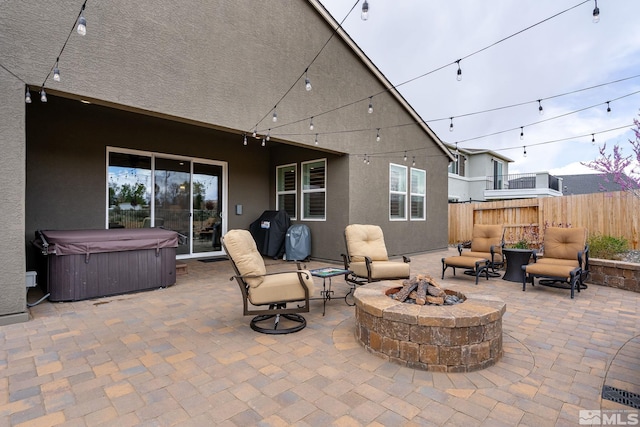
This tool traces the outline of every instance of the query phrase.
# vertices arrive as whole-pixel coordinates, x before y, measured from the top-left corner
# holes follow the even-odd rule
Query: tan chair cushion
[[[374,262],[371,265],[371,278],[375,280],[391,278],[409,278],[410,274],[410,265],[404,262],[384,261]],[[366,278],[368,274],[366,267],[366,263],[364,262],[354,262],[350,263],[349,268],[357,276]]]
[[[489,252],[478,252],[468,251],[464,252],[464,250],[461,255],[466,257],[477,258],[485,258],[491,261],[491,253]],[[498,263],[504,262],[503,261],[503,256],[501,252],[501,246],[500,248],[500,252],[494,252],[493,261],[493,262]]]
[[[529,274],[546,276],[551,277],[557,277],[569,279],[570,277],[570,272],[576,268],[575,266],[570,266],[559,264],[542,264],[538,262],[526,266],[526,273]]]
[[[249,231],[245,230],[230,230],[224,237],[224,242],[228,256],[232,259],[241,275],[262,275],[266,274],[266,269],[263,258],[258,251],[254,240]],[[264,277],[257,277],[255,278],[245,278],[246,283],[253,289],[259,286],[264,282]]]
[[[573,268],[578,267],[580,267],[576,255],[576,259],[573,260],[567,259],[541,258],[537,259],[537,263],[543,265],[558,265],[569,266]]]
[[[447,266],[463,268],[468,268],[475,269],[476,262],[480,262],[480,265],[484,265],[488,261],[486,258],[480,257],[476,258],[464,256],[451,256],[453,257],[448,257],[444,259],[444,264]]]
[[[284,302],[301,301],[305,299],[304,289],[301,284],[297,272],[286,272],[265,276],[259,287],[250,287],[248,291],[249,301],[254,305],[261,305],[270,304],[276,302]],[[314,283],[310,271],[303,270],[302,276],[304,284],[309,291],[310,298],[314,291]]]
[[[577,260],[577,256],[578,252],[584,250],[586,243],[586,229],[581,227],[577,228],[568,228],[550,227],[545,230],[544,239],[544,259],[550,258],[559,259],[564,259]]]
[[[346,227],[345,231],[345,235],[348,253],[352,261],[357,262],[364,262],[364,256],[368,256],[374,261],[388,261],[388,255],[382,230],[378,225],[371,225],[351,224]]]
[[[503,232],[503,225],[492,225],[474,224],[472,233],[471,252],[477,252],[489,254],[491,250],[491,246],[494,246],[494,252],[502,254],[502,248],[501,248]],[[487,258],[491,259],[490,254]]]

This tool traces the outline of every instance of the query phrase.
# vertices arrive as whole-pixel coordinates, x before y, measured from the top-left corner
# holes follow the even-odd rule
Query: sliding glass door
[[[128,150],[108,149],[108,228],[119,228],[163,227],[180,233],[180,244],[176,253],[181,257],[223,254],[220,239],[226,228],[225,217],[226,191],[226,163],[197,159],[164,156],[160,154],[144,153]]]
[[[222,235],[223,220],[222,216],[223,170],[222,166],[213,164],[193,163],[193,218],[194,222],[193,227],[194,232],[193,241],[193,252],[198,253],[215,251],[216,252],[221,251],[221,244],[220,239]]]
[[[192,162],[181,160],[155,157],[154,179],[155,185],[154,226],[159,226],[176,231],[183,236],[183,243],[177,248],[177,255],[190,254],[190,248],[185,239],[192,240],[190,234],[190,225],[191,175],[190,170]]]

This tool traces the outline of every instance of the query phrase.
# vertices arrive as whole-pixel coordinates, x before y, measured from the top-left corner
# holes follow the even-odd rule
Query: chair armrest
[[[344,268],[346,270],[347,270],[351,261],[349,255],[342,253],[341,256],[343,260]]]
[[[309,275],[307,271],[298,269],[298,270],[281,271],[275,272],[267,273],[263,275],[236,275],[232,276],[229,280],[232,280],[236,278],[242,278],[240,279],[251,278],[256,278],[269,276],[274,275],[289,273],[297,273],[300,275],[304,274],[305,278],[308,279]]]

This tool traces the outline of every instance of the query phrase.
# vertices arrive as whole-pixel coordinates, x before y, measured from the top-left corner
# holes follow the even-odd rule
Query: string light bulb
[[[606,102],[607,106],[607,110],[606,110],[608,115],[610,116],[611,114],[610,101],[608,101]]]
[[[47,98],[46,93],[44,89],[44,87],[43,86],[40,92],[40,98],[41,102],[45,103],[47,102]]]
[[[544,115],[544,110],[541,104],[541,99],[538,100],[539,106],[538,110],[540,115]]]
[[[595,145],[595,134],[592,134],[592,145]]]
[[[248,143],[247,140],[247,137],[246,132],[243,136],[243,144],[245,147]]]
[[[455,146],[455,153],[456,159],[459,155],[458,144],[456,141]]]
[[[364,21],[368,20],[369,9],[369,5],[367,0],[364,0],[362,7],[361,18]]]
[[[310,91],[312,90],[312,86],[310,80],[307,75],[307,71],[305,69],[305,87],[306,91]]]
[[[593,11],[593,23],[598,23],[600,19],[599,13],[600,15],[599,9],[597,5],[597,0],[595,0],[595,7]]]
[[[315,145],[318,145],[318,133],[316,133],[315,136]]]
[[[406,163],[407,159],[407,154],[405,150],[403,159]]]
[[[26,89],[25,99],[25,103],[30,104],[32,101],[31,95],[28,86]]]
[[[269,128],[266,136],[266,141],[270,141],[270,130]]]
[[[525,157],[526,159],[527,155],[526,146],[522,147],[524,148],[523,157]]]
[[[365,152],[363,161],[366,165],[367,163],[367,155]]]
[[[252,137],[257,138],[257,128],[254,128],[252,135]]]
[[[521,126],[520,140],[523,140],[524,138],[524,136],[523,127]]]
[[[277,122],[278,119],[277,114],[276,107],[274,107],[273,113],[272,120],[274,123]]]
[[[373,110],[372,97],[369,97],[369,100],[368,113],[371,114],[373,113]]]
[[[264,137],[263,136],[261,145],[263,148],[266,144],[266,141]]]
[[[413,166],[417,165],[416,164],[415,160],[415,156],[413,156],[412,165]]]
[[[462,71],[460,67],[460,61],[461,61],[460,59],[456,61],[456,62],[458,66],[457,75],[457,81],[461,81],[462,79]]]
[[[58,67],[59,59],[58,57],[56,60],[56,63],[53,70],[53,80],[57,82],[60,82],[60,72]]]
[[[87,25],[86,19],[84,16],[85,3],[84,5],[83,3],[80,15],[78,19],[77,32],[79,35],[84,36],[86,35],[86,23]]]
[[[309,130],[313,131],[312,130],[314,129],[313,119],[313,115],[310,119]]]
[[[376,142],[380,142],[381,137],[380,136],[380,128],[377,128]]]
[[[453,117],[450,118],[451,122],[449,127],[449,131],[452,132],[453,132],[454,127],[453,122]]]

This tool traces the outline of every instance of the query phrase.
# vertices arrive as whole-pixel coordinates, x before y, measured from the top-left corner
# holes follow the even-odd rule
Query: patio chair
[[[501,268],[504,264],[504,257],[502,251],[504,244],[504,225],[494,225],[476,224],[473,226],[471,246],[470,251],[464,251],[460,243],[457,248],[460,255],[442,258],[442,278],[444,278],[444,272],[448,267],[452,267],[455,276],[455,267],[465,268],[465,274],[476,276],[476,285],[478,282],[478,277],[484,273],[487,277],[499,277],[500,275],[496,270]]]
[[[345,239],[347,254],[342,254],[345,270],[351,271],[345,275],[345,281],[358,285],[383,280],[408,279],[410,275],[410,258],[402,256],[403,261],[393,261],[389,260],[382,229],[376,225],[350,224],[345,229]]]
[[[533,257],[534,263],[522,266],[523,274],[523,292],[526,288],[527,280],[533,287],[535,277],[540,278],[539,283],[543,285],[570,289],[572,298],[574,298],[574,290],[579,291],[587,287],[584,283],[589,273],[588,245],[586,245],[587,233],[586,227],[570,228],[549,227],[545,230],[543,240],[543,254],[541,258],[534,252]]]
[[[309,270],[302,270],[298,262],[296,271],[291,271],[267,273],[262,255],[258,252],[256,244],[250,232],[246,230],[230,230],[222,239],[222,245],[229,258],[236,274],[229,279],[236,279],[242,294],[244,315],[256,315],[250,322],[251,328],[258,332],[269,334],[285,334],[300,331],[306,326],[306,318],[296,313],[309,312],[309,300],[314,288],[313,280]],[[283,318],[288,321],[286,327],[281,327],[280,322]],[[286,307],[288,303],[303,303],[290,308]],[[268,308],[258,308],[261,306],[268,306]]]

